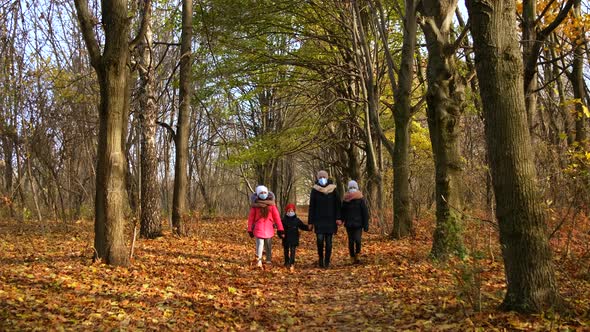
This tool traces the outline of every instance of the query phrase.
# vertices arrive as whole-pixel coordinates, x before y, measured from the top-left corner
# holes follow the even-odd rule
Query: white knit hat
[[[347,185],[348,187],[348,189],[354,188],[358,190],[359,188],[358,183],[356,181],[352,180],[350,180]]]
[[[260,185],[256,187],[255,192],[256,190],[256,195],[261,195],[259,194],[263,192],[267,193],[269,192],[267,187],[262,185]]]

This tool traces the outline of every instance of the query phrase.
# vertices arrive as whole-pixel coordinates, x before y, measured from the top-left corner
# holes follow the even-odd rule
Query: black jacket
[[[336,233],[337,229],[336,220],[340,220],[341,206],[341,202],[337,190],[332,191],[331,193],[325,194],[313,188],[310,194],[309,214],[308,217],[309,223],[314,225],[315,234],[320,234],[324,233],[331,234]],[[333,184],[329,180],[328,185]]]
[[[291,217],[285,215],[282,220],[282,222],[285,232],[285,237],[283,240],[283,245],[294,246],[299,246],[299,240],[300,236],[299,229],[307,231],[309,230],[307,225],[304,224],[296,215]]]
[[[342,219],[345,223],[345,227],[355,229],[362,228],[366,231],[368,231],[368,224],[369,218],[367,205],[364,198],[361,198],[348,201],[343,201],[341,211]]]

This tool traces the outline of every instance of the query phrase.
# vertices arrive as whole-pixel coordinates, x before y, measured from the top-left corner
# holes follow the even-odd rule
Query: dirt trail
[[[150,330],[192,331],[197,330],[288,330],[292,331],[471,330],[480,327],[485,330],[520,329],[548,329],[555,326],[583,327],[588,317],[556,322],[540,316],[523,317],[496,311],[504,290],[501,263],[493,262],[486,266],[482,275],[482,313],[474,313],[458,279],[457,268],[433,265],[427,258],[430,243],[427,229],[413,239],[390,241],[371,233],[364,235],[362,265],[351,265],[347,257],[346,234],[342,228],[335,237],[332,264],[328,270],[316,267],[315,235],[309,232],[302,233],[295,273],[282,267],[283,255],[280,240],[276,237],[273,246],[273,267],[261,271],[253,265],[254,241],[247,236],[245,220],[217,220],[190,224],[190,237],[178,238],[169,235],[156,240],[138,240],[133,265],[128,268],[117,268],[91,263],[93,228],[92,222],[81,222],[66,229],[60,224],[37,225],[0,221],[0,331],[46,330],[119,330],[123,331]],[[567,296],[578,296],[581,310],[587,310],[588,286],[580,284],[572,286],[577,291]]]

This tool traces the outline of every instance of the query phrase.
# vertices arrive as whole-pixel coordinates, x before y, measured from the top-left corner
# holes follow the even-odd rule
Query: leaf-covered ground
[[[568,317],[550,314],[529,316],[501,312],[496,309],[503,296],[503,269],[498,257],[452,263],[444,265],[432,263],[428,258],[431,223],[418,224],[418,235],[412,239],[391,242],[376,234],[364,234],[362,265],[352,265],[348,262],[344,231],[338,232],[334,243],[333,266],[327,270],[316,268],[315,238],[308,231],[303,234],[295,273],[282,268],[282,246],[276,237],[273,247],[273,267],[262,271],[253,266],[254,244],[245,231],[245,220],[198,221],[190,225],[191,235],[185,238],[175,238],[169,234],[157,240],[137,240],[132,267],[116,268],[91,263],[92,223],[87,220],[70,226],[54,223],[40,224],[0,221],[0,331],[40,330],[322,330],[348,331],[359,330],[486,330],[590,330],[590,285],[579,264],[589,262],[560,259],[556,254],[560,287],[572,309]],[[586,234],[579,234],[570,245],[571,256],[582,255],[588,244]],[[468,242],[486,243],[485,236],[475,232]]]

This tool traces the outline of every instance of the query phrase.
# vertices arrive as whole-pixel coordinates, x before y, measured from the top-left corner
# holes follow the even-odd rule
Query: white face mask
[[[291,211],[289,212],[287,212],[286,215],[290,217],[291,217],[295,216],[295,212]]]
[[[359,190],[355,188],[349,188],[348,192],[349,191],[351,193],[357,192]]]
[[[326,178],[320,178],[318,181],[318,183],[322,186],[323,186],[327,185],[328,181]]]

